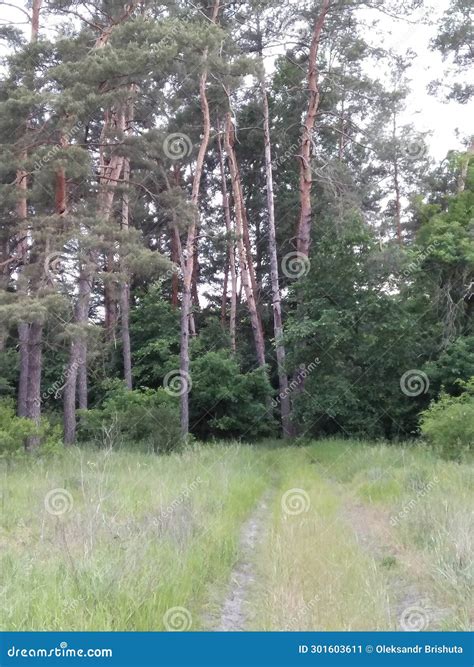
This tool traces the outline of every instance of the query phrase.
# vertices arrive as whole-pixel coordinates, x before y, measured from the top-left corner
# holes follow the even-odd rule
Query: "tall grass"
[[[171,607],[186,607],[193,629],[200,626],[199,608],[208,588],[220,581],[226,581],[236,557],[240,525],[268,484],[264,458],[256,459],[250,447],[237,446],[217,446],[189,449],[181,454],[161,457],[133,453],[74,450],[55,460],[2,464],[1,574],[2,610],[1,625],[4,630],[160,630],[165,628],[164,615]],[[45,498],[53,489],[65,489],[65,506],[73,505],[64,514],[52,515],[45,508]]]
[[[439,611],[435,629],[467,629],[470,623],[469,592],[472,588],[472,470],[467,464],[446,463],[420,447],[376,445],[342,440],[330,440],[303,447],[220,445],[196,446],[165,456],[127,451],[72,449],[60,457],[0,461],[1,499],[0,534],[0,625],[7,630],[164,630],[171,626],[194,630],[214,627],[223,593],[232,585],[231,572],[238,558],[242,527],[262,496],[270,500],[267,514],[262,517],[260,540],[252,557],[253,584],[248,601],[248,628],[263,630],[353,630],[398,628],[399,606],[410,602],[400,588],[402,582],[426,592]]]

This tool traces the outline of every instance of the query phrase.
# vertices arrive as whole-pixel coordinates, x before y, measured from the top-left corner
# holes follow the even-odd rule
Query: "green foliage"
[[[467,336],[465,337],[460,337],[442,352],[438,358],[426,364],[424,369],[429,378],[431,387],[439,391],[442,386],[446,393],[453,395],[459,395],[462,390],[458,380],[468,381],[470,377],[474,376],[474,336]]]
[[[13,402],[7,399],[3,399],[0,403],[0,455],[13,454],[21,452],[24,447],[24,442],[27,436],[32,434],[34,430],[34,426],[30,421],[16,416],[14,411]]]
[[[21,455],[24,451],[25,440],[29,436],[39,435],[41,443],[41,447],[39,451],[42,455],[58,453],[61,447],[60,428],[52,425],[46,418],[42,418],[39,426],[35,425],[31,420],[24,418],[17,417],[15,413],[13,400],[3,398],[0,402],[0,456],[4,456]]]
[[[197,437],[225,437],[239,438],[245,441],[268,436],[273,433],[273,424],[265,403],[270,398],[271,390],[265,371],[261,368],[246,373],[242,373],[237,362],[227,350],[208,352],[191,362],[192,391],[190,397],[190,406],[191,410],[190,423],[191,430]]]
[[[106,395],[101,408],[80,411],[80,437],[84,440],[91,440],[100,445],[112,447],[139,443],[157,452],[167,453],[175,449],[180,445],[179,419],[177,401],[163,390],[140,389],[128,391],[120,380],[108,381]]]
[[[460,383],[464,390],[462,394],[454,397],[443,392],[438,401],[432,403],[427,410],[421,414],[421,431],[431,444],[445,457],[459,460],[474,449],[474,376],[468,383]]]

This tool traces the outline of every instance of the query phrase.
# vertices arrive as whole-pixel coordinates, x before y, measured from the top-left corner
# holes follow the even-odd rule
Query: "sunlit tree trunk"
[[[237,295],[237,282],[234,235],[230,212],[229,195],[227,191],[227,187],[225,171],[225,162],[222,148],[221,129],[219,126],[218,141],[219,162],[220,168],[222,200],[222,205],[226,229],[227,243],[227,255],[228,271],[230,275],[230,300],[229,331],[231,350],[236,353],[236,317]],[[224,290],[225,298],[225,308],[227,303],[227,284]]]
[[[229,166],[234,200],[236,227],[237,244],[239,255],[241,281],[246,297],[254,340],[257,359],[259,366],[265,366],[265,350],[263,332],[257,310],[255,293],[252,285],[251,274],[249,267],[249,259],[243,236],[244,216],[242,209],[242,205],[243,199],[237,162],[234,148],[235,136],[231,115],[229,113],[226,118],[225,145]]]
[[[279,401],[281,416],[283,436],[288,438],[291,434],[290,399],[288,389],[288,379],[285,364],[285,349],[283,339],[283,329],[277,252],[273,184],[271,144],[268,101],[264,75],[263,62],[261,59],[260,78],[260,84],[262,97],[265,156],[266,186],[268,218],[268,243],[270,262],[270,271],[272,291],[272,299],[275,345],[279,385]]]
[[[303,257],[308,257],[311,239],[311,218],[312,214],[311,201],[312,178],[311,159],[312,136],[315,124],[316,115],[319,107],[320,93],[318,81],[319,73],[317,60],[322,31],[331,0],[323,0],[321,9],[314,26],[310,48],[308,62],[307,82],[309,97],[307,109],[303,125],[299,158],[300,162],[300,214],[297,231],[297,250]]]
[[[191,311],[192,291],[192,281],[194,269],[196,232],[198,220],[198,208],[200,188],[205,155],[206,155],[210,134],[210,119],[209,106],[206,93],[207,69],[205,68],[200,77],[199,86],[200,100],[203,124],[203,134],[198,153],[193,179],[191,201],[195,208],[194,217],[188,228],[186,248],[186,255],[184,259],[183,290],[181,308],[180,347],[180,375],[185,386],[188,381],[190,364],[189,353],[189,319]],[[184,438],[189,434],[189,401],[188,390],[181,392],[180,413],[181,433]],[[219,10],[219,0],[215,0],[212,12],[211,21],[216,22]],[[207,48],[204,54],[204,60],[207,60]]]

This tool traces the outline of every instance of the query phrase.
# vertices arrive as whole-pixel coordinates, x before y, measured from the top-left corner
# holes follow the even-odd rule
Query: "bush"
[[[226,349],[208,352],[191,362],[192,390],[190,396],[190,429],[196,437],[204,439],[208,437],[217,437],[238,438],[250,441],[274,435],[274,424],[271,412],[266,406],[272,391],[265,370],[260,368],[246,373],[242,373],[237,362]]]
[[[17,417],[14,408],[14,401],[11,399],[2,399],[0,402],[0,456],[5,456],[18,455],[24,451],[25,439],[31,435],[39,435],[41,442],[41,446],[38,451],[40,454],[51,453],[55,453],[61,449],[60,428],[51,426],[47,419],[43,418],[38,426],[28,419]]]
[[[165,453],[177,448],[180,442],[180,434],[178,400],[161,389],[155,391],[150,389],[127,390],[121,381],[115,380],[107,384],[106,396],[101,408],[80,411],[79,436],[81,440],[91,440],[100,445],[113,447],[138,443],[144,444],[157,453]]]
[[[437,402],[433,402],[426,411],[421,414],[421,431],[430,443],[446,458],[459,460],[472,451],[474,444],[474,377],[468,383],[458,382],[464,390],[460,396],[453,397],[443,392]]]

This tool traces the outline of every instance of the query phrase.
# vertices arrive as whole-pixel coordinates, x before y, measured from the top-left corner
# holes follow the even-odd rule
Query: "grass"
[[[181,454],[161,457],[131,453],[75,450],[54,461],[20,462],[5,466],[2,472],[3,506],[0,538],[2,555],[0,563],[3,597],[1,626],[11,630],[93,630],[161,630],[165,628],[164,616],[168,609],[183,606],[190,612],[193,628],[199,627],[198,610],[210,584],[226,580],[235,560],[240,525],[268,483],[264,458],[256,461],[252,448],[237,445],[194,448]],[[72,508],[64,514],[53,516],[45,508],[46,493],[57,488],[65,489],[72,497]]]
[[[466,464],[458,464],[440,460],[424,448],[363,444],[336,439],[311,445],[305,452],[289,454],[285,466],[287,475],[279,489],[279,498],[286,488],[301,486],[311,497],[311,511],[289,518],[275,506],[271,531],[259,556],[261,586],[256,596],[258,611],[256,624],[270,630],[280,629],[292,618],[291,629],[398,629],[403,609],[415,606],[426,610],[426,629],[467,630],[472,624],[470,602],[472,594],[472,468]],[[300,457],[306,455],[306,467]]]
[[[123,451],[74,449],[57,458],[1,461],[2,503],[0,530],[0,564],[1,628],[9,630],[119,630],[208,629],[207,613],[224,595],[238,556],[242,526],[265,493],[270,500],[252,565],[255,582],[248,595],[248,628],[264,630],[303,629],[335,630],[396,629],[404,607],[429,606],[429,629],[467,629],[471,622],[468,605],[473,576],[469,536],[472,532],[472,469],[466,464],[449,463],[418,447],[382,446],[331,439],[301,448],[230,445],[193,446],[178,454],[165,456]]]

